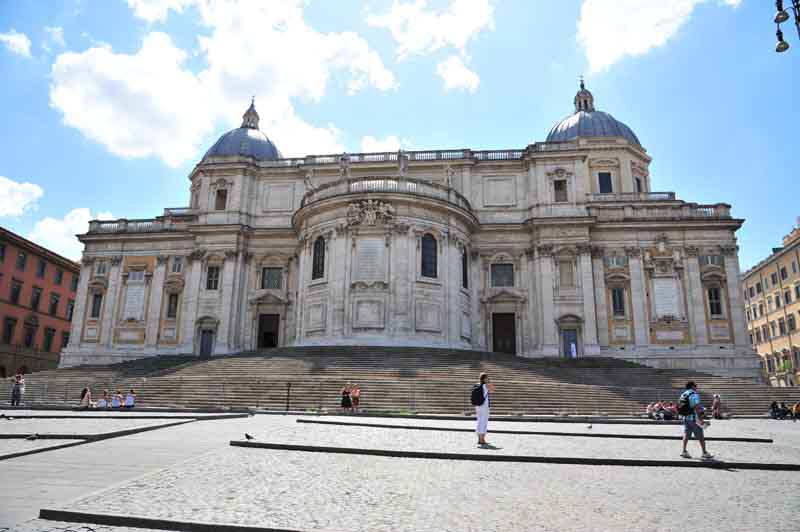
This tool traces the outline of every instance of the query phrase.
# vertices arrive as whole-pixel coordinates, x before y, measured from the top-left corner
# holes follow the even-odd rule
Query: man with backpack
[[[494,385],[490,383],[486,373],[481,373],[479,379],[479,383],[473,386],[471,397],[471,403],[475,406],[477,425],[476,431],[478,438],[478,446],[484,446],[489,445],[485,438],[488,428],[488,424],[490,409],[490,393],[494,391]]]
[[[687,449],[687,444],[690,437],[693,436],[699,440],[702,450],[702,460],[710,460],[714,456],[707,452],[704,436],[703,425],[702,420],[703,410],[695,381],[689,381],[686,385],[685,391],[681,394],[678,405],[678,413],[684,417],[684,425],[683,450],[680,456],[684,458],[692,458]]]

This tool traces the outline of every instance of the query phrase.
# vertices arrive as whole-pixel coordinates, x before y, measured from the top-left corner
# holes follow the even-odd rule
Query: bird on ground
[[[33,441],[38,439],[39,435],[35,433],[25,438],[26,440]]]
[[[592,424],[590,424],[586,427],[589,429],[592,429]]]
[[[245,433],[245,437],[248,441],[251,440],[255,439],[256,438],[248,433]]]

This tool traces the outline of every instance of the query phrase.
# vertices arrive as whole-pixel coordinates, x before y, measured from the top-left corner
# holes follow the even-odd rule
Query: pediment
[[[289,301],[271,293],[266,293],[258,297],[250,299],[250,304],[255,305],[288,305]]]
[[[515,291],[503,289],[495,293],[482,299],[483,302],[487,303],[506,302],[510,301],[517,302],[525,302],[525,297]]]

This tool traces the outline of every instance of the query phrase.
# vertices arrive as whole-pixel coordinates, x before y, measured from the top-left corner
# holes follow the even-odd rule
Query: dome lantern
[[[259,116],[254,106],[254,96],[251,100],[251,104],[244,114],[243,117],[243,121],[241,127],[243,128],[258,129],[259,121]]]
[[[585,88],[584,80],[581,78],[580,85],[580,90],[576,94],[574,101],[576,113],[581,111],[590,112],[595,112],[593,96],[592,93]]]

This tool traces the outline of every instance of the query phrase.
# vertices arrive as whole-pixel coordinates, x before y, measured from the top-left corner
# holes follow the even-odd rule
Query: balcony
[[[675,201],[676,197],[674,192],[626,192],[622,193],[610,193],[608,194],[594,193],[587,194],[587,202],[629,202],[652,201]]]
[[[368,177],[344,179],[323,185],[306,193],[301,202],[301,208],[319,201],[341,195],[368,193],[386,193],[407,194],[449,202],[467,211],[471,211],[471,206],[467,199],[455,190],[439,184],[426,181],[408,178],[386,176],[388,177]]]
[[[673,199],[665,200],[652,199],[608,200],[591,200],[587,205],[588,215],[594,217],[599,221],[654,220],[726,220],[732,219],[730,211],[731,205],[722,203],[707,204],[688,203],[674,199],[674,193],[649,193],[647,194],[671,194]],[[643,196],[643,194],[634,194],[634,196]]]

